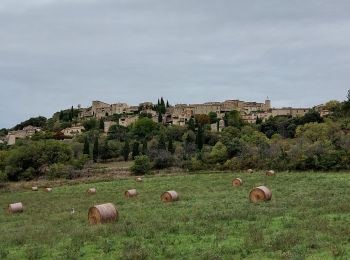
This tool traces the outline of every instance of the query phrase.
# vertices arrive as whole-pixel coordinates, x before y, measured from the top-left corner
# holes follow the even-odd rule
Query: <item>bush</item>
[[[151,168],[150,160],[148,156],[144,155],[140,155],[142,156],[136,156],[134,161],[134,165],[131,168],[132,172],[135,174],[145,174],[149,172]]]
[[[150,152],[150,156],[154,164],[154,168],[158,169],[162,169],[167,168],[172,166],[174,161],[174,158],[170,152],[166,150],[151,150]]]
[[[206,169],[205,168],[205,167],[204,163],[200,160],[199,161],[196,157],[192,157],[191,160],[187,161],[186,166],[187,169],[192,172],[194,171],[198,171]]]

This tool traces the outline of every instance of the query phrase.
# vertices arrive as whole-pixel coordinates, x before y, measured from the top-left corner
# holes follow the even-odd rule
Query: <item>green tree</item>
[[[90,145],[87,137],[84,138],[84,143],[83,154],[90,155]]]
[[[98,138],[96,138],[94,143],[93,150],[93,161],[96,162],[97,162],[99,155],[99,142]]]
[[[83,125],[86,131],[94,130],[95,129],[99,129],[99,124],[97,120],[93,118],[91,119],[85,120],[83,123]]]
[[[152,119],[146,118],[141,118],[134,123],[132,129],[133,134],[143,139],[144,138],[148,138],[152,133],[154,131],[157,129],[157,125]]]
[[[166,110],[165,103],[163,97],[161,97],[160,106],[160,110],[158,111],[162,114],[165,114]]]
[[[189,118],[191,119],[187,122],[188,126],[188,129],[194,132],[195,130],[195,123],[193,118]]]
[[[200,152],[202,150],[204,143],[204,138],[203,127],[200,125],[197,130],[196,142],[197,148]]]
[[[217,113],[213,112],[209,112],[208,117],[209,115],[210,123],[211,124],[213,124],[218,122]]]
[[[129,158],[130,148],[128,140],[127,139],[124,143],[124,145],[122,151],[123,156],[125,161],[128,161]]]
[[[158,149],[162,150],[166,150],[166,140],[165,135],[162,131],[159,136],[158,143]]]
[[[115,153],[114,153],[112,148],[109,144],[108,138],[107,140],[106,138],[103,144],[100,149],[100,153],[99,155],[102,160],[105,160],[112,159]]]
[[[132,153],[132,159],[136,159],[134,158],[139,155],[139,142],[135,141],[133,144]]]
[[[123,126],[119,125],[112,125],[109,129],[108,133],[107,134],[107,138],[110,140],[117,140],[122,142],[126,140],[127,136],[127,128]]]
[[[240,128],[244,123],[243,122],[238,111],[234,110],[226,113],[224,119],[226,127],[227,126],[232,126]]]
[[[147,142],[145,139],[142,144],[142,154],[145,154],[143,155],[147,154],[148,149],[147,145],[148,146]]]
[[[222,143],[221,142],[217,142],[213,148],[210,154],[211,158],[212,159],[214,163],[222,163],[226,161],[227,157],[227,150],[226,146]]]
[[[161,113],[159,111],[158,116],[158,123],[162,123],[163,122],[163,118]]]
[[[175,152],[175,148],[173,144],[173,141],[170,137],[168,144],[168,151],[172,154],[176,153]]]
[[[104,129],[104,120],[101,118],[99,121],[99,129],[103,131]]]
[[[132,172],[135,174],[145,174],[149,172],[151,168],[151,165],[149,157],[145,155],[135,156],[134,164],[131,168]]]

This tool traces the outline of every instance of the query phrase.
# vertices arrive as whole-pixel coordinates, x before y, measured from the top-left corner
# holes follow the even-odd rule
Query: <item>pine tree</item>
[[[127,139],[124,144],[124,146],[122,150],[123,156],[125,161],[128,161],[130,150],[129,143]]]
[[[90,155],[90,145],[87,137],[85,137],[84,142],[83,154]]]
[[[132,159],[136,159],[134,158],[139,155],[139,142],[135,141],[133,144],[132,155]]]
[[[97,137],[96,137],[93,148],[93,161],[96,162],[97,162],[99,154],[99,142]]]
[[[172,138],[170,138],[168,144],[168,151],[172,154],[176,153],[175,152],[175,147],[174,147]]]

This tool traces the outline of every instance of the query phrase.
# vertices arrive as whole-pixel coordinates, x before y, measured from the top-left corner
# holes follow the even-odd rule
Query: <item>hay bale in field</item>
[[[140,177],[136,177],[135,180],[137,182],[142,182],[142,178]]]
[[[95,194],[96,192],[96,188],[89,188],[87,191],[88,194]]]
[[[113,222],[117,221],[118,217],[118,213],[115,207],[112,203],[108,203],[104,204],[96,205],[92,207],[91,206],[88,212],[88,220],[90,224],[101,224]]]
[[[248,169],[247,172],[248,173],[250,174],[254,172],[253,169]]]
[[[124,194],[126,198],[134,197],[138,195],[138,194],[136,189],[132,189],[125,191],[125,192]]]
[[[33,186],[32,189],[32,191],[38,191],[38,187],[37,186]]]
[[[272,170],[270,170],[266,172],[266,175],[269,176],[274,176],[275,174],[276,173]]]
[[[20,202],[16,203],[10,204],[8,206],[8,212],[13,214],[18,213],[22,213],[24,209],[23,206],[24,205]]]
[[[165,202],[177,201],[179,198],[179,196],[177,192],[173,190],[165,192],[161,195],[161,199],[164,203]]]
[[[260,186],[258,187],[257,187],[252,190],[251,191],[249,195],[250,201],[254,203],[261,201],[266,201],[271,200],[272,194],[272,192],[265,186]]]
[[[232,186],[241,186],[243,184],[242,179],[238,178],[236,178],[232,180]]]
[[[47,187],[43,190],[46,192],[52,192],[52,188],[48,187]]]

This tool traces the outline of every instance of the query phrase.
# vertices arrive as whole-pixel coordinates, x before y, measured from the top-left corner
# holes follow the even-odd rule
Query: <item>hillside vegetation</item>
[[[173,126],[155,122],[143,113],[139,113],[139,119],[129,126],[113,125],[106,134],[103,130],[104,120],[118,120],[119,114],[98,120],[92,119],[82,120],[77,117],[78,111],[73,109],[62,111],[47,120],[43,118],[31,119],[16,126],[15,129],[31,124],[42,126],[44,131],[39,132],[27,139],[19,139],[14,146],[0,146],[0,181],[4,182],[21,180],[66,178],[71,179],[81,176],[81,171],[90,167],[92,163],[136,160],[132,169],[135,174],[147,174],[157,170],[175,167],[182,171],[219,170],[271,169],[301,171],[315,170],[320,171],[333,171],[348,170],[350,166],[350,94],[345,102],[331,101],[323,106],[330,114],[322,118],[317,110],[312,110],[302,117],[279,116],[270,118],[263,122],[259,120],[254,124],[247,123],[242,120],[238,111],[227,112],[224,117],[225,127],[221,132],[211,130],[211,124],[219,123],[215,113],[197,115],[190,119],[185,126]],[[81,123],[86,130],[82,133],[70,138],[63,136],[60,130],[75,123]],[[165,109],[164,105],[154,107],[161,116]]]

